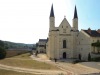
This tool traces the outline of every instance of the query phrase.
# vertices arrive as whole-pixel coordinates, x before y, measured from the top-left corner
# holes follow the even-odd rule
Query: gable
[[[64,18],[59,27],[59,30],[60,34],[70,34],[71,28],[71,27],[67,20],[65,19],[67,18]]]

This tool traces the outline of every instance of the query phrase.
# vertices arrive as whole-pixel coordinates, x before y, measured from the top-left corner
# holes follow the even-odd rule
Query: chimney
[[[88,33],[92,34],[91,33],[91,29],[89,28],[88,28]]]
[[[97,32],[100,33],[100,29],[98,29]]]

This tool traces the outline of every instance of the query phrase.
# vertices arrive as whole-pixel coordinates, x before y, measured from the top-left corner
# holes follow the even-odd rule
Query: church
[[[46,39],[39,39],[39,42],[37,44],[37,49],[38,53],[46,53],[48,57],[48,58],[53,59],[67,59],[72,58],[70,59],[74,58],[72,59],[77,58],[79,58],[79,55],[81,55],[81,59],[86,60],[87,60],[89,55],[91,55],[91,57],[95,57],[99,55],[97,54],[100,53],[100,47],[98,47],[92,46],[92,43],[96,43],[96,42],[100,41],[100,29],[96,30],[91,30],[90,28],[86,29],[81,29],[79,32],[78,25],[79,27],[78,22],[78,18],[77,9],[75,5],[74,15],[72,21],[72,28],[71,26],[65,17],[64,18],[58,27],[55,27],[55,17],[53,7],[53,6],[52,4],[49,18],[49,29],[48,38]]]

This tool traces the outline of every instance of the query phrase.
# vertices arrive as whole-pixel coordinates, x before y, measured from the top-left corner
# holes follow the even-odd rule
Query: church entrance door
[[[63,59],[66,59],[66,52],[64,52],[63,55]]]

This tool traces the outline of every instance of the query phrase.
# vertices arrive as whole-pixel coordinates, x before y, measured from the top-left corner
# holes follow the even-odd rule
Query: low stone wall
[[[25,53],[30,52],[27,50],[6,50],[7,54],[6,53],[6,58],[11,57]]]

